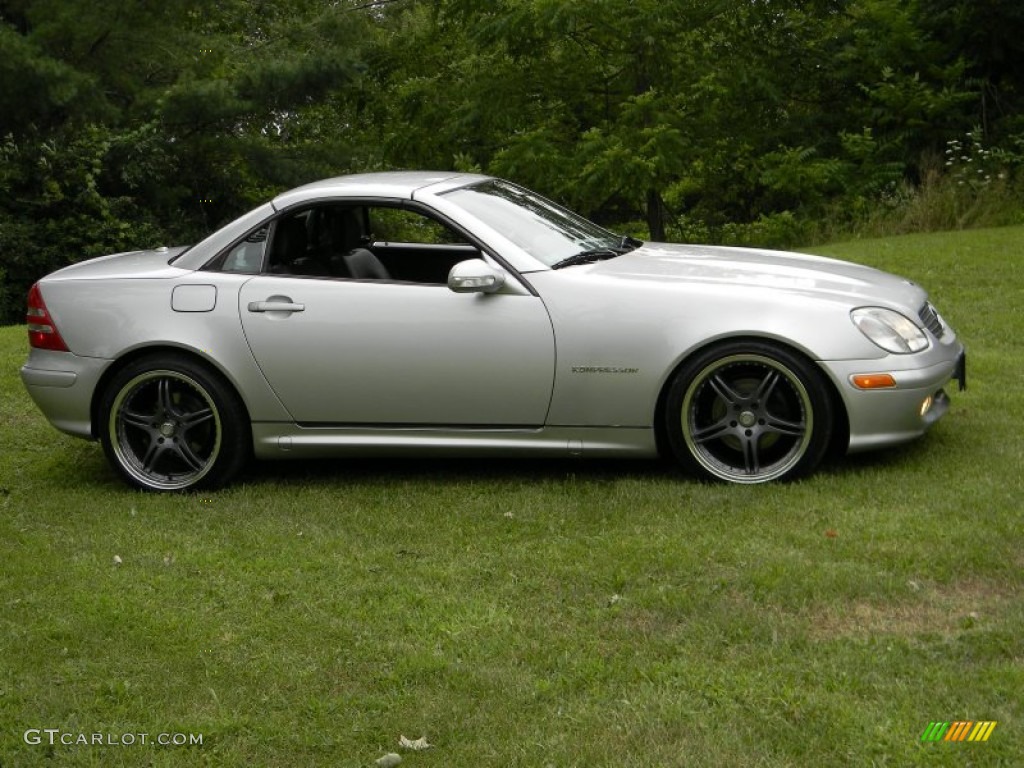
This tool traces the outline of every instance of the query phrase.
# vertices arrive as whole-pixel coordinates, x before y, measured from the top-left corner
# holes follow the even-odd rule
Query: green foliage
[[[39,275],[90,255],[160,245],[159,230],[132,198],[103,195],[99,189],[112,144],[110,134],[97,126],[88,126],[75,135],[55,137],[45,141],[7,138],[0,147],[3,173],[0,177],[0,192],[7,203],[0,208],[0,248],[8,285],[6,308],[8,319],[18,319],[24,315],[24,296],[27,288]]]
[[[56,127],[69,113],[92,114],[98,112],[97,93],[91,78],[65,62],[46,56],[40,46],[16,31],[0,18],[0,136],[23,131],[31,126]]]
[[[161,4],[36,0],[5,9],[0,20],[0,138],[3,156],[0,178],[0,260],[6,271],[8,295],[0,307],[0,320],[21,317],[24,293],[33,280],[59,266],[107,252],[191,241],[281,189],[347,169],[354,153],[338,130],[344,110],[328,102],[352,90],[364,69],[359,53],[372,28],[371,15],[346,5],[294,1],[285,9],[242,0],[212,6],[189,0],[175,0]]]
[[[762,159],[763,167],[760,177],[761,182],[780,205],[817,205],[841,189],[844,169],[840,159],[833,157],[821,158],[813,148],[798,147],[781,149],[764,155]]]
[[[776,248],[789,248],[798,243],[808,242],[810,233],[813,229],[809,222],[798,219],[790,210],[768,215],[763,214],[754,221],[747,223],[727,223],[718,230],[714,239],[725,244],[745,246]]]
[[[0,136],[5,152],[0,175],[0,256],[10,289],[0,317],[16,319],[27,284],[55,266],[119,247],[188,242],[286,187],[347,171],[401,168],[480,170],[523,182],[612,227],[625,226],[650,237],[791,245],[834,232],[1013,220],[1023,208],[1024,102],[1024,10],[1011,0],[785,0],[736,4],[727,0],[499,0],[340,0],[127,3],[116,0],[18,0],[0,9]],[[970,130],[985,146],[993,185],[980,190],[978,169],[943,164],[948,141],[963,141]]]

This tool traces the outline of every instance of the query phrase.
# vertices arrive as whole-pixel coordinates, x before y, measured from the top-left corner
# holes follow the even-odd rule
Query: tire
[[[251,452],[251,433],[247,412],[235,392],[219,375],[201,364],[182,356],[165,354],[143,358],[131,363],[113,377],[103,394],[99,411],[101,418],[100,439],[108,461],[129,484],[148,491],[174,491],[212,489],[227,483],[245,464]]]
[[[674,457],[687,470],[706,479],[744,484],[794,479],[814,471],[828,449],[834,424],[832,397],[822,374],[809,360],[776,344],[752,341],[725,343],[699,353],[680,368],[670,383],[665,412],[667,434]]]

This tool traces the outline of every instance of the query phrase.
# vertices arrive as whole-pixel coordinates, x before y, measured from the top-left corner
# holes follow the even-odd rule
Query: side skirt
[[[477,457],[551,456],[653,458],[658,455],[654,430],[650,428],[580,427],[509,428],[324,426],[308,427],[285,423],[253,423],[254,454],[261,459],[307,458],[345,456],[432,456]]]

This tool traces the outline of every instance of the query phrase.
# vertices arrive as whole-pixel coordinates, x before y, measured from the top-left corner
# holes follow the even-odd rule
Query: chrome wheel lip
[[[792,470],[806,454],[812,439],[814,427],[814,412],[810,394],[800,377],[788,366],[769,356],[752,353],[740,353],[718,359],[708,364],[693,377],[686,389],[680,409],[681,432],[686,448],[697,462],[713,476],[732,483],[745,484],[757,484],[779,479]],[[768,413],[766,403],[749,403],[746,398],[735,398],[729,403],[729,396],[738,393],[718,394],[719,398],[728,406],[737,406],[736,417],[730,424],[723,424],[721,430],[705,440],[697,441],[695,433],[711,431],[717,424],[695,425],[697,398],[716,373],[740,364],[758,366],[764,368],[766,375],[761,385],[766,385],[773,372],[782,376],[780,380],[770,384],[770,391],[780,383],[789,389],[801,411],[801,421],[798,425],[779,422],[800,431],[800,435],[780,433],[792,439],[792,445],[783,456],[766,467],[753,472],[747,468],[730,464],[715,456],[703,443],[726,439],[735,439],[744,444],[753,443],[755,452],[762,434],[774,431],[762,428],[764,415]]]
[[[223,428],[219,410],[209,391],[192,377],[182,372],[168,369],[157,369],[140,373],[122,386],[111,405],[107,427],[111,446],[119,465],[142,486],[156,490],[183,490],[196,485],[211,471],[220,454],[223,436]],[[128,429],[149,433],[151,440],[160,437],[170,440],[183,439],[192,428],[212,419],[212,446],[208,440],[198,455],[186,444],[181,448],[170,449],[184,461],[197,467],[191,472],[164,473],[146,468],[145,457],[140,457],[128,438]],[[205,409],[171,413],[158,411],[152,414],[152,423],[148,427],[140,423],[139,414],[130,414],[135,420],[129,419],[129,410],[134,398],[147,387],[159,386],[183,385],[205,404]]]

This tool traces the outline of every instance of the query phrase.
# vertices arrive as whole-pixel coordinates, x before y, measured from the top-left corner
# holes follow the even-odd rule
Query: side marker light
[[[893,376],[888,373],[874,373],[870,374],[855,374],[851,376],[851,381],[856,388],[865,390],[895,388],[896,382]]]

